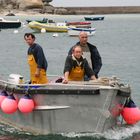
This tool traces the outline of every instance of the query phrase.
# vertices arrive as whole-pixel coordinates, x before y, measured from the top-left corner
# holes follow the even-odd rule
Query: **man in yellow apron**
[[[65,84],[69,82],[67,81],[82,81],[84,80],[84,76],[86,75],[92,79],[93,80],[95,80],[96,79],[94,71],[92,70],[87,61],[85,57],[84,59],[82,55],[83,54],[82,49],[79,45],[76,45],[73,49],[72,55],[67,56],[64,69],[64,78],[63,83]]]
[[[90,66],[94,72],[96,77],[97,78],[98,78],[98,74],[102,66],[102,59],[98,50],[96,46],[88,42],[88,36],[86,32],[82,31],[81,33],[80,31],[79,38],[79,42],[76,43],[76,45],[80,45],[82,49],[83,53],[83,56],[87,59]],[[73,47],[71,47],[68,54],[71,55],[72,53]]]
[[[42,47],[40,45],[35,43],[35,37],[34,35],[30,33],[26,33],[24,36],[24,38],[26,42],[29,46],[28,53],[28,62],[30,69],[30,76],[31,84],[44,84],[48,83],[47,76],[46,77],[47,64],[48,66]]]

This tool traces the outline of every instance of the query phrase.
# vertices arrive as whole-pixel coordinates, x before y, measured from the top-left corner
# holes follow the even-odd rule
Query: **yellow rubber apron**
[[[28,55],[28,62],[30,69],[30,73],[31,83],[34,84],[44,84],[48,83],[48,80],[46,75],[46,71],[44,69],[40,69],[40,73],[39,77],[36,77],[35,74],[37,68],[37,64],[35,60],[33,55]]]
[[[68,80],[73,81],[83,81],[84,79],[84,69],[79,66],[78,66],[74,68],[73,67],[69,75]]]

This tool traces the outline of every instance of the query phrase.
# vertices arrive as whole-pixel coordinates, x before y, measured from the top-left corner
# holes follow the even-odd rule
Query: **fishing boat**
[[[96,30],[95,28],[81,28],[69,27],[68,30],[68,35],[71,36],[78,36],[80,32],[84,31],[85,32],[86,32],[88,36],[91,36],[95,34]]]
[[[33,21],[35,21],[41,23],[56,23],[54,21],[47,18],[43,18],[42,20],[33,20],[27,19],[26,22],[29,23]]]
[[[18,20],[5,20],[4,18],[0,18],[0,29],[4,29],[13,28],[19,28],[21,26],[21,22]]]
[[[78,28],[91,28],[91,22],[86,22],[82,21],[84,22],[66,22],[66,25],[69,26],[74,26]]]
[[[99,16],[97,17],[85,17],[83,18],[87,21],[93,21],[104,20],[104,16]]]
[[[68,28],[68,26],[66,26],[66,23],[48,23],[48,24],[36,22],[37,21],[33,21],[29,23],[28,26],[32,29],[36,31],[40,31],[39,32],[43,29],[47,32],[67,32]]]
[[[21,26],[21,22],[18,20],[5,20],[4,18],[0,18],[0,29],[4,29],[13,28],[19,28]]]
[[[21,77],[19,77],[19,83],[15,82],[13,77],[9,80],[0,80],[0,87],[1,91],[4,90],[9,94],[12,94],[18,98],[17,103],[19,104],[21,97],[26,94],[30,94],[35,104],[33,111],[29,113],[23,114],[18,108],[15,113],[7,114],[2,111],[2,106],[1,104],[0,117],[0,122],[6,124],[10,125],[19,129],[23,131],[26,131],[37,134],[46,134],[53,133],[51,134],[69,133],[73,132],[78,133],[101,133],[108,130],[117,125],[119,120],[120,112],[127,98],[131,97],[131,90],[129,85],[121,82],[118,78],[113,76],[114,77],[101,77],[97,80],[91,81],[84,81],[78,82],[72,81],[67,84],[63,84],[60,82],[62,78],[58,77],[52,78],[48,84],[40,85],[41,84],[36,85],[28,84],[21,82]]]

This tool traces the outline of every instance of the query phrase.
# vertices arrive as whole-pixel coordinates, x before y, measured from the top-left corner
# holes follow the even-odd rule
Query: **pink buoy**
[[[18,106],[19,110],[23,113],[29,113],[33,111],[34,107],[34,102],[32,98],[31,99],[30,95],[26,94],[28,95],[24,95],[19,101]]]
[[[126,102],[123,109],[121,113],[122,116],[126,122],[126,123],[131,125],[136,124],[139,120],[140,122],[140,112],[139,108],[135,105],[134,101],[130,98],[129,97],[126,101]]]
[[[122,110],[122,115],[127,124],[132,124],[130,125],[135,124],[139,121],[140,121],[140,112],[139,108],[135,107],[135,108],[124,107],[123,112]]]
[[[14,96],[12,95],[7,96],[3,101],[2,100],[1,107],[2,111],[7,114],[11,114],[15,112],[16,112],[17,108],[17,102]]]
[[[1,109],[1,104],[2,102],[8,95],[6,91],[7,90],[4,90],[0,92],[0,107]]]

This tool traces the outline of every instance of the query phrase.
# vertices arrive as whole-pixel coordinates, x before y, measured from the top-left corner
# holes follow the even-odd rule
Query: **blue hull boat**
[[[100,20],[104,20],[104,16],[100,16],[102,17],[84,17],[86,21],[95,21]]]

